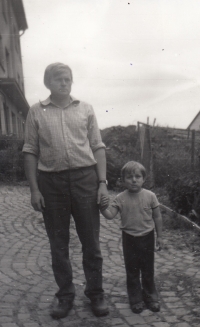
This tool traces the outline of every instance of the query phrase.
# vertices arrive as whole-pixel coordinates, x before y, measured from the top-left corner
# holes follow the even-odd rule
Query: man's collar
[[[70,104],[72,104],[72,103],[76,106],[81,102],[75,98],[76,97],[70,96]],[[48,106],[51,102],[52,103],[50,96],[48,98],[42,101],[39,102],[44,106]]]

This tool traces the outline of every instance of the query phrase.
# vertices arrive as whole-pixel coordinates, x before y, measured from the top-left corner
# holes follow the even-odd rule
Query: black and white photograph
[[[0,327],[200,327],[200,1],[194,0],[0,0]]]

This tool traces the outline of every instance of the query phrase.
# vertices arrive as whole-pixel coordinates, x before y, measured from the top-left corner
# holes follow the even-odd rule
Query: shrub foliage
[[[0,180],[4,182],[12,182],[25,180],[24,166],[23,161],[23,152],[22,154],[23,141],[15,138],[13,137],[8,136],[2,137],[1,135],[0,142]]]

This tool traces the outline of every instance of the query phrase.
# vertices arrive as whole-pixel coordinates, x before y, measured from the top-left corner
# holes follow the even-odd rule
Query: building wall
[[[23,74],[21,56],[21,48],[20,43],[19,30],[13,9],[11,0],[7,1],[3,0],[0,3],[1,8],[0,11],[0,29],[1,51],[0,56],[1,60],[0,67],[0,77],[6,77],[15,78],[19,85],[22,91],[24,92],[23,78]],[[6,14],[2,11],[6,9]]]
[[[7,98],[1,95],[0,93],[0,135],[13,135],[17,137],[18,138],[23,138],[24,136],[25,119],[22,116],[16,109],[15,105]]]
[[[21,50],[19,32],[19,30],[12,4],[12,0],[1,0],[0,3],[0,78],[14,78],[18,84],[24,95],[23,71],[22,67]],[[14,134],[18,137],[23,138],[24,122],[25,118],[20,114],[20,108],[16,107],[15,103],[12,103],[8,97],[2,92],[0,84],[0,134],[7,135]]]
[[[192,130],[200,130],[200,115],[198,115],[194,122],[191,124],[189,129]]]

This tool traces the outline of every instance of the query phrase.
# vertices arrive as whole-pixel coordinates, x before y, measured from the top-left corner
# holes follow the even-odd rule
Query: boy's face
[[[141,189],[145,180],[140,170],[138,169],[137,169],[131,173],[126,173],[124,179],[124,185],[126,189],[128,189],[129,192],[136,193],[140,192]]]
[[[49,88],[51,92],[51,94],[56,96],[65,97],[69,95],[71,91],[72,79],[70,71],[66,69],[51,77]]]

